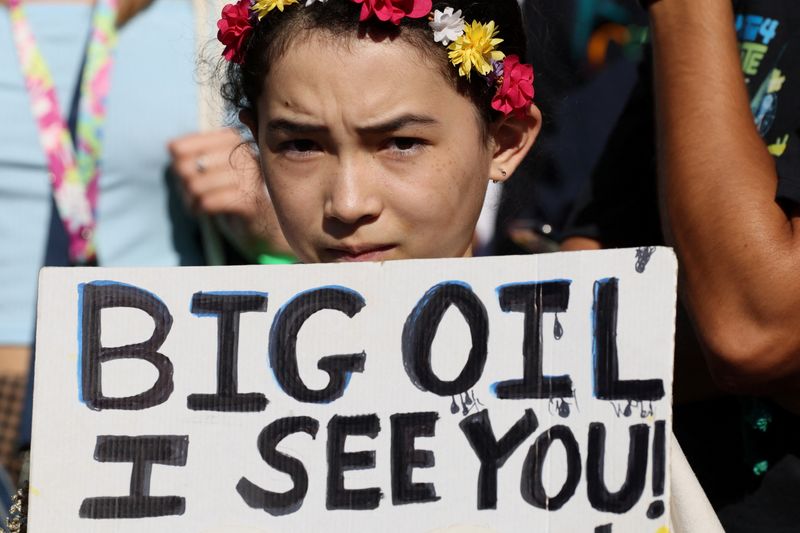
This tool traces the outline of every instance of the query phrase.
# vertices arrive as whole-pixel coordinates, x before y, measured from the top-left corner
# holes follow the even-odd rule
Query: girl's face
[[[287,240],[302,262],[375,261],[410,258],[470,256],[473,233],[489,179],[502,179],[513,171],[518,161],[505,161],[495,134],[485,141],[474,104],[458,93],[432,63],[403,41],[356,39],[345,42],[325,33],[295,40],[284,55],[273,64],[257,105],[258,117],[242,117],[254,131],[268,188]]]

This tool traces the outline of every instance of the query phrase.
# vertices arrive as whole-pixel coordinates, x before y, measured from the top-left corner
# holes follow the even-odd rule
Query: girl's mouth
[[[388,253],[397,246],[393,244],[368,244],[364,245],[331,247],[325,250],[327,255],[335,262],[354,262],[377,261],[385,260]]]

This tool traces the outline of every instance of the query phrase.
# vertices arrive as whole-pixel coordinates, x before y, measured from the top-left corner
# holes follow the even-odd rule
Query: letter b
[[[167,400],[173,391],[173,365],[167,357],[157,352],[169,333],[172,323],[172,318],[166,305],[151,293],[136,287],[114,282],[93,282],[79,286],[80,298],[81,382],[82,397],[87,406],[94,410],[110,409],[139,410],[159,405]],[[140,309],[149,315],[155,323],[154,331],[149,339],[144,342],[117,347],[102,347],[101,342],[101,311],[106,308],[126,307]],[[139,394],[126,397],[106,397],[102,390],[102,363],[120,359],[142,359],[152,364],[158,372],[158,378],[150,389]]]

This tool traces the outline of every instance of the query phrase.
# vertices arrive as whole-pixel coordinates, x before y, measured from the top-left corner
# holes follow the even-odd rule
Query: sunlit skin
[[[534,105],[526,117],[493,124],[488,141],[483,138],[476,109],[470,100],[458,93],[435,65],[401,39],[377,41],[365,38],[340,41],[324,32],[294,40],[286,53],[275,62],[265,81],[255,118],[243,112],[242,119],[252,128],[259,148],[265,179],[287,240],[302,262],[378,261],[408,258],[471,256],[473,234],[489,179],[502,180],[512,173],[534,141],[541,119]]]

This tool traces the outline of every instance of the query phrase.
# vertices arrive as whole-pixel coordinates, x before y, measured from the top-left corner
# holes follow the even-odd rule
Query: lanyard
[[[55,204],[69,238],[69,258],[74,265],[96,263],[95,231],[103,131],[106,115],[106,101],[110,85],[113,51],[117,41],[116,26],[118,0],[97,0],[93,11],[92,30],[86,52],[79,94],[79,105],[74,139],[69,129],[59,106],[53,80],[47,65],[37,45],[21,4],[23,0],[10,0],[9,6],[13,35],[31,103],[31,108],[38,124],[40,139],[46,155]]]

